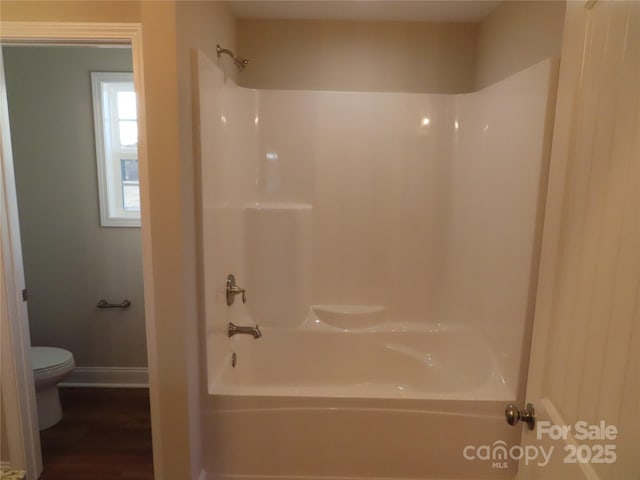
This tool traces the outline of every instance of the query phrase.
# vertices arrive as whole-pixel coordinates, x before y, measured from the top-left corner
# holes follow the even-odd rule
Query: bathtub
[[[207,455],[207,478],[411,478],[415,479],[514,478],[516,464],[464,459],[463,451],[467,445],[492,445],[499,440],[511,445],[519,444],[519,430],[508,426],[504,419],[504,406],[515,398],[503,380],[491,351],[481,335],[462,327],[427,326],[406,322],[384,322],[362,328],[342,328],[327,324],[312,314],[301,326],[289,328],[261,328],[263,336],[257,340],[241,334],[228,340],[230,348],[224,364],[210,380],[210,392],[204,408],[206,443],[217,447]]]
[[[402,399],[509,400],[511,395],[505,384],[489,347],[481,336],[464,327],[423,326],[419,324],[386,322],[365,328],[346,329],[331,326],[312,316],[299,328],[262,328],[263,336],[256,341],[249,336],[236,336],[230,339],[231,349],[218,373],[213,380],[213,393],[228,395],[252,395],[322,397],[341,397]]]

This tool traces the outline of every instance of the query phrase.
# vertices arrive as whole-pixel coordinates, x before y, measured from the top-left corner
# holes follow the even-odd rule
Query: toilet
[[[65,349],[50,347],[31,347],[32,364],[35,382],[36,396],[39,424],[39,429],[44,430],[58,423],[62,418],[62,413],[57,384],[72,371],[75,365],[73,354]]]

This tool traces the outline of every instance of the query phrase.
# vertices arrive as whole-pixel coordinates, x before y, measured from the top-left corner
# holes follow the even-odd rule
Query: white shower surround
[[[546,183],[546,166],[556,62],[547,60],[481,91],[463,95],[253,90],[236,87],[205,56],[199,55],[200,130],[207,359],[209,397],[204,404],[206,447],[212,450],[208,473],[218,479],[230,475],[317,477],[360,477],[467,478],[474,475],[508,479],[512,471],[497,472],[481,462],[464,462],[460,445],[519,438],[501,419],[504,402],[515,400],[520,385],[525,328],[532,314],[538,236]],[[403,382],[394,382],[393,368],[373,368],[387,345],[414,350],[437,360],[431,367],[423,361],[425,377],[441,374],[439,360],[457,361],[459,383],[429,388],[418,369],[413,374],[417,387],[402,392]],[[338,329],[314,322],[310,305],[384,305],[386,326],[363,329]],[[370,422],[385,425],[383,437],[358,443],[348,466],[336,440],[347,422],[360,429]],[[372,468],[363,458],[392,447],[401,436],[403,443],[427,441],[393,460],[404,466],[396,470]],[[248,304],[225,305],[224,279],[231,272],[247,290]],[[260,340],[225,336],[228,322],[262,325],[265,335]],[[324,447],[322,467],[304,450],[305,439],[296,437],[299,422],[314,430],[314,448]],[[230,453],[259,446],[267,451],[258,463]],[[277,450],[285,447],[303,460],[285,461]],[[300,359],[305,352],[314,352],[308,370]],[[406,429],[410,424],[435,430],[427,434]],[[478,366],[485,366],[483,389],[478,388]],[[455,439],[439,430],[452,428],[463,435]],[[231,352],[238,354],[238,369],[231,369]],[[430,448],[433,462],[417,461]],[[475,347],[465,349],[465,339],[476,337]],[[239,428],[244,434],[219,435]]]

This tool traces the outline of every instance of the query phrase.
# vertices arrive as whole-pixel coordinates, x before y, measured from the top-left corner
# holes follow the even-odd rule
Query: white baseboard
[[[75,367],[66,379],[58,385],[62,387],[90,387],[113,388],[148,388],[148,369],[145,367]]]

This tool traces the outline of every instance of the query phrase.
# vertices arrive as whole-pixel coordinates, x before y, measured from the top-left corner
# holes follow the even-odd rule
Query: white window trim
[[[103,84],[107,82],[122,82],[133,83],[133,73],[99,72],[91,72],[95,137],[100,212],[100,224],[104,227],[140,227],[140,212],[128,212],[123,210],[122,206],[113,205],[113,201],[109,196],[109,185],[116,183],[115,176],[120,173],[115,171],[114,165],[105,158],[105,153],[110,146],[106,145],[105,138],[113,133],[105,131],[104,121]],[[123,158],[137,158],[137,148],[129,154],[123,154]],[[121,202],[118,195],[117,203]]]

